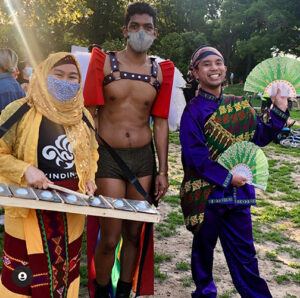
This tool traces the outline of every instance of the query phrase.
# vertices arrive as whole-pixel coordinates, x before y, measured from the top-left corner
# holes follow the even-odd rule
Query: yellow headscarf
[[[80,74],[80,68],[79,64],[73,55],[69,53],[63,52],[52,54],[36,68],[30,83],[27,99],[30,106],[34,106],[38,111],[52,121],[59,124],[68,126],[76,124],[81,121],[84,104],[83,96],[81,88],[80,88],[75,97],[71,100],[67,102],[60,102],[50,95],[47,89],[47,77],[50,71],[54,66],[58,62],[63,59],[67,57],[72,57]]]

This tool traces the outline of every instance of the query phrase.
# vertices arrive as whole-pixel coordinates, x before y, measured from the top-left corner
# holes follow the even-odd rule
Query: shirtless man
[[[113,52],[107,55],[97,48],[93,49],[84,91],[85,102],[94,118],[99,134],[106,142],[110,144],[138,178],[145,191],[149,193],[152,180],[153,168],[153,157],[151,147],[152,134],[149,125],[149,117],[153,116],[154,123],[153,128],[154,138],[159,164],[159,171],[155,181],[155,189],[156,201],[164,196],[168,188],[168,163],[167,159],[168,145],[168,115],[174,68],[172,62],[166,61],[159,65],[146,54],[157,35],[156,22],[156,13],[150,5],[142,2],[136,2],[129,6],[126,13],[123,34],[127,41],[127,45],[125,49],[117,53]],[[115,250],[122,234],[123,244],[121,255],[121,273],[117,288],[116,297],[129,297],[132,285],[133,277],[137,263],[138,251],[141,229],[143,223],[109,218],[99,218],[101,230],[101,237],[96,249],[95,256],[96,278],[95,283],[95,297],[109,297],[109,281],[115,257]],[[98,172],[95,177],[98,188],[98,194],[118,198],[128,198],[138,200],[145,200],[129,182],[126,177],[105,148],[100,144],[99,153]]]

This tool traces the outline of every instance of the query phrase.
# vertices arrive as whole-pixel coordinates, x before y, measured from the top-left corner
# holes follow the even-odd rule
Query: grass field
[[[250,92],[244,91],[244,85],[242,84],[235,84],[231,85],[228,85],[224,90],[224,94],[232,94],[236,96],[243,96],[249,100],[254,107],[260,107],[261,105],[261,101],[258,96],[255,96],[254,98],[254,94]]]

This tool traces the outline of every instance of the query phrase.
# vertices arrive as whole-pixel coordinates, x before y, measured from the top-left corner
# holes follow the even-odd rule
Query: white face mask
[[[134,51],[139,53],[146,52],[151,46],[155,38],[154,35],[151,35],[147,34],[144,30],[140,30],[137,32],[128,32],[128,41],[131,47]]]

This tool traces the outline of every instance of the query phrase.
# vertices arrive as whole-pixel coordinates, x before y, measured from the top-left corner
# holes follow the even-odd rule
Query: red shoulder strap
[[[155,100],[151,113],[154,116],[156,116],[167,119],[169,115],[169,110],[172,90],[174,74],[174,70],[175,70],[173,62],[169,60],[161,62],[159,64],[161,68],[163,77],[163,81],[161,85],[160,90]]]
[[[106,57],[105,53],[96,47],[94,47],[92,51],[87,73],[83,92],[84,98],[84,102],[85,106],[104,105],[103,86],[102,87],[104,78],[103,69]]]

